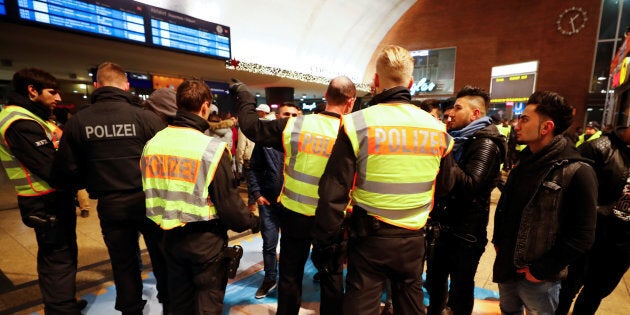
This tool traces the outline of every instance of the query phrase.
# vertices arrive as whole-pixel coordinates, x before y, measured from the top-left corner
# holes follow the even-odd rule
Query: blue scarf
[[[459,162],[462,154],[462,148],[464,143],[474,134],[479,130],[484,128],[492,124],[492,121],[490,117],[485,117],[475,120],[468,125],[462,129],[458,130],[452,130],[448,132],[454,139],[455,144],[452,152],[456,161]]]

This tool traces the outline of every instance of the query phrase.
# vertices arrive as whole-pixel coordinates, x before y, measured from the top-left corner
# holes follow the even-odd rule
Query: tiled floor
[[[0,314],[29,314],[42,310],[40,294],[37,285],[36,264],[36,246],[33,232],[21,223],[19,212],[15,207],[15,200],[7,185],[0,185],[0,210],[0,219]],[[103,242],[95,209],[88,218],[77,217],[77,234],[79,249],[79,271],[77,277],[78,295],[103,292],[112,286],[112,277],[107,252]],[[630,314],[630,274],[628,272],[615,291],[601,305],[598,314]],[[497,291],[497,286],[491,280],[494,251],[490,244],[482,258],[476,277],[476,285],[481,288]],[[475,314],[499,314],[497,302],[478,301],[475,306]],[[255,307],[256,311],[244,308],[239,311],[233,307],[231,314],[258,313],[263,308],[268,312],[276,306],[262,304]],[[150,269],[148,256],[142,243],[143,253],[142,258],[148,272]],[[499,195],[496,191],[493,195],[493,210]],[[233,241],[239,242],[239,235],[232,235]],[[101,314],[91,310],[88,314]],[[250,268],[262,268],[259,264]]]

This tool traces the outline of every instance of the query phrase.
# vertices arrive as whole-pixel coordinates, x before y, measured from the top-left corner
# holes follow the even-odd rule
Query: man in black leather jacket
[[[487,243],[487,226],[489,217],[490,193],[501,179],[500,164],[505,160],[506,148],[506,141],[486,114],[490,99],[487,92],[477,87],[465,86],[458,94],[453,110],[449,114],[452,125],[449,134],[454,137],[455,147],[443,165],[443,172],[449,172],[448,179],[453,182],[451,192],[445,197],[437,200],[437,204],[431,214],[432,233],[428,233],[427,239],[431,245],[428,251],[427,288],[430,295],[430,304],[428,314],[441,314],[446,304],[448,279],[451,275],[451,285],[448,297],[448,304],[454,314],[470,314],[473,308],[474,298],[474,278],[479,261]]]
[[[585,264],[576,264],[575,269],[571,269],[568,277],[562,284],[560,305],[556,314],[567,314],[573,299],[583,282],[583,287],[574,305],[573,314],[595,314],[602,300],[612,292],[628,269],[630,262],[630,180],[629,174],[630,166],[630,128],[622,127],[597,139],[584,143],[579,149],[583,156],[593,160],[593,166],[598,178],[598,200],[597,223],[595,241],[592,248],[585,256]]]
[[[522,314],[523,306],[530,312],[550,314],[556,311],[561,278],[566,274],[567,266],[588,250],[593,243],[595,228],[597,192],[596,175],[592,168],[562,134],[570,126],[572,119],[572,107],[557,93],[543,91],[532,94],[515,128],[518,144],[527,144],[521,155],[519,164],[511,171],[496,209],[493,242],[497,253],[493,271],[493,279],[499,286],[501,313]]]

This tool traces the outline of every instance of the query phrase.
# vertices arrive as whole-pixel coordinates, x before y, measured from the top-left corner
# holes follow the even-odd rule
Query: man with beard
[[[52,111],[61,100],[57,80],[50,74],[37,68],[27,68],[16,72],[13,77],[14,90],[9,97],[9,104],[0,113],[0,134],[3,140],[0,145],[0,157],[2,164],[18,195],[18,204],[24,224],[34,229],[38,246],[37,263],[38,277],[46,314],[80,314],[80,310],[86,306],[86,301],[77,301],[75,297],[77,264],[76,219],[72,192],[57,190],[53,183],[51,174],[53,161],[61,134],[59,129],[50,118]]]
[[[597,180],[593,169],[562,133],[572,124],[572,107],[568,105],[563,97],[554,92],[542,91],[531,95],[514,129],[518,143],[527,145],[521,155],[521,161],[510,173],[496,209],[493,242],[497,253],[493,271],[493,281],[497,282],[499,287],[501,312],[505,314],[522,314],[524,306],[528,313],[553,314],[557,307],[561,279],[566,276],[568,266],[589,249],[593,242],[595,234],[597,196]]]
[[[449,276],[451,280],[448,295],[448,305],[454,314],[472,314],[474,302],[474,279],[478,264],[487,243],[487,226],[489,218],[490,196],[492,191],[501,179],[500,166],[505,159],[506,149],[506,141],[492,121],[486,114],[491,100],[487,92],[477,87],[466,86],[458,92],[456,101],[450,115],[451,127],[449,134],[454,137],[455,145],[443,166],[443,171],[450,174],[446,177],[453,182],[451,192],[444,198],[440,198],[431,214],[431,226],[436,233],[429,233],[428,238],[433,247],[428,258],[427,282],[430,299],[429,314],[441,314],[446,305],[448,280]]]

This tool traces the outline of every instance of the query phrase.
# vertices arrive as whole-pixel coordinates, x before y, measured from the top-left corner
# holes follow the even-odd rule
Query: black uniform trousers
[[[602,300],[613,291],[629,268],[630,264],[630,222],[624,222],[612,216],[606,216],[598,214],[596,234],[595,241],[592,248],[587,254],[587,264],[583,287],[575,302],[573,314],[577,315],[586,314],[594,314],[599,306]]]
[[[168,270],[168,286],[172,314],[180,314],[184,315],[193,314],[222,314],[224,297],[227,284],[227,266],[222,254],[227,245],[227,230],[219,225],[217,220],[189,223],[184,226],[164,231],[164,247],[166,255]]]
[[[312,240],[311,232],[314,222],[314,217],[302,215],[281,206],[280,215],[281,234],[280,247],[279,276],[278,291],[278,302],[277,315],[297,315],[301,306],[302,284],[304,273],[304,267],[309,256]],[[338,314],[342,311],[343,297],[343,282],[342,265],[339,270],[329,274],[321,274],[320,281],[321,292],[320,309],[320,314]]]
[[[131,193],[114,193],[98,197],[98,211],[102,232],[110,257],[116,289],[116,299],[115,308],[125,314],[141,314],[147,300],[142,300],[142,293],[143,285],[141,275],[141,269],[139,241],[140,233],[144,237],[145,243],[149,253],[158,292],[158,300],[164,304],[168,304],[166,269],[166,264],[161,243],[162,239],[162,228],[146,217],[146,212],[144,191]]]
[[[428,314],[441,314],[446,305],[446,301],[454,314],[471,314],[474,306],[474,279],[480,259],[484,251],[486,242],[476,242],[472,243],[453,235],[452,233],[443,231],[440,236],[435,242],[431,257],[427,257],[427,292],[429,293],[430,303],[428,310]],[[449,274],[450,276],[450,291],[448,285]]]
[[[35,229],[36,239],[38,244],[37,261],[38,280],[44,304],[44,310],[46,314],[80,314],[80,310],[77,305],[76,296],[77,249],[76,236],[76,215],[72,204],[72,211],[57,214],[56,226],[43,228],[37,227]]]
[[[379,221],[364,235],[353,235],[349,238],[348,247],[348,269],[346,279],[346,293],[343,306],[343,314],[378,315],[385,280],[389,279],[391,283],[393,308],[397,314],[426,314],[423,303],[424,295],[422,289],[423,258],[425,249],[424,238],[424,229],[413,231],[393,226]]]

